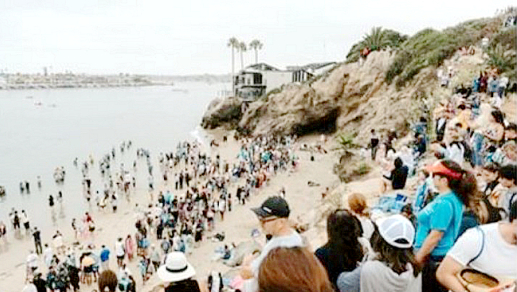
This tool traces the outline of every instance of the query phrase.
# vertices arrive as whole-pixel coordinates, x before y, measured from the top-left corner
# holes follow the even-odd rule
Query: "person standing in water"
[[[30,223],[29,218],[25,211],[26,210],[22,210],[21,219],[25,229],[27,236],[30,232]]]
[[[37,227],[34,227],[33,234],[35,246],[35,250],[38,255],[41,255],[43,251],[42,248],[41,238],[41,234]]]
[[[53,208],[54,204],[54,197],[51,195],[50,194],[48,199],[49,201],[49,207]]]

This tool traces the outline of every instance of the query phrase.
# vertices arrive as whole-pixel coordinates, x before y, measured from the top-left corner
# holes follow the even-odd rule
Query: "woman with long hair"
[[[334,292],[333,287],[329,280],[325,269],[313,254],[305,248],[301,247],[294,247],[290,248],[282,247],[271,250],[262,262],[259,269],[258,280],[259,292]]]
[[[375,292],[379,291],[402,292],[421,292],[421,280],[418,276],[420,272],[420,269],[414,258],[412,246],[415,235],[415,231],[412,224],[408,219],[401,215],[393,215],[377,221],[378,226],[375,230],[370,241],[373,249],[376,253],[375,258],[367,261],[352,272],[344,272],[338,277],[337,285],[340,291],[345,292]]]
[[[342,272],[354,270],[363,258],[364,254],[362,246],[359,241],[359,238],[362,234],[361,222],[349,211],[345,209],[338,209],[331,213],[327,219],[327,234],[328,240],[326,244],[316,250],[315,254],[327,271],[329,279],[333,285],[336,285],[337,278]]]
[[[440,160],[426,168],[432,175],[434,185],[439,194],[433,201],[416,214],[417,222],[416,239],[415,237],[416,260],[420,265],[424,266],[423,273],[423,291],[446,291],[436,280],[435,273],[439,264],[453,245],[459,234],[463,216],[466,207],[470,207],[478,200],[473,200],[478,191],[476,179],[473,174],[464,170],[456,163],[450,160]]]

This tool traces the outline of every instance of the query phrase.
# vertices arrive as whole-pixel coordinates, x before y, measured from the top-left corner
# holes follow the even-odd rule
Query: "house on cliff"
[[[282,85],[294,82],[304,82],[309,80],[314,77],[323,73],[335,66],[336,62],[328,62],[326,63],[315,63],[302,66],[290,66],[285,70],[281,70],[265,63],[260,63],[249,66],[239,72],[234,78],[234,95],[241,98],[246,101],[253,101],[274,89],[281,87]]]

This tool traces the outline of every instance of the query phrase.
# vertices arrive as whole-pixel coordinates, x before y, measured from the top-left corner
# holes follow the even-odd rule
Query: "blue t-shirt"
[[[109,257],[110,251],[107,249],[103,249],[100,254],[100,260],[103,262],[107,261],[108,259],[109,261]]]
[[[431,254],[433,256],[445,256],[448,251],[454,244],[458,236],[461,224],[464,207],[462,203],[456,195],[451,190],[451,192],[440,195],[435,199],[421,211],[417,215],[417,225],[414,249],[420,249],[426,238],[431,231],[435,230],[444,232],[443,236]]]

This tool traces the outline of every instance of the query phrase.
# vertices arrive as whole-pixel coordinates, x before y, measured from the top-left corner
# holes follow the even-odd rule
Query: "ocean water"
[[[87,207],[83,194],[81,170],[73,165],[73,160],[77,157],[80,164],[92,156],[95,162],[91,174],[93,184],[92,191],[102,190],[97,160],[115,148],[117,165],[124,164],[127,170],[136,159],[136,149],[140,147],[150,150],[153,160],[157,162],[157,155],[161,152],[174,150],[178,142],[187,139],[191,140],[203,135],[198,126],[204,111],[211,100],[216,96],[218,91],[229,88],[228,84],[192,82],[165,86],[115,88],[69,89],[27,90],[0,91],[0,184],[6,188],[8,194],[0,199],[0,219],[10,227],[8,214],[13,207],[19,211],[25,209],[29,216],[33,226],[37,225],[41,230],[48,230],[59,221],[80,217]],[[147,186],[145,160],[140,160],[137,169],[137,185],[142,187]],[[53,177],[54,168],[64,166],[66,173],[65,183],[61,186],[55,183]],[[52,210],[49,206],[48,198],[51,193],[55,198],[60,189],[63,193],[64,201]],[[21,194],[19,186],[20,181],[29,181],[31,194]],[[120,143],[132,140],[132,148],[122,154],[120,150]],[[37,176],[41,176],[42,188],[37,188]]]

